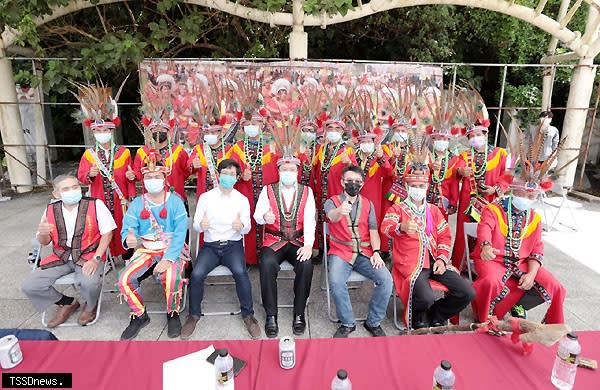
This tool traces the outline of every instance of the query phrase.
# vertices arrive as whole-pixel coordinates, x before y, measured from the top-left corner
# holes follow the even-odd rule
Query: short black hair
[[[350,165],[343,168],[342,173],[342,178],[344,177],[347,172],[351,172],[359,174],[364,181],[364,174],[363,170],[359,167],[355,165]]]
[[[542,111],[540,115],[540,118],[545,118],[545,117],[549,118],[553,118],[553,113],[549,110],[545,111]]]
[[[240,166],[235,160],[231,159],[223,159],[218,165],[217,169],[218,173],[219,173],[223,172],[221,171],[228,168],[235,167],[236,171],[236,175],[240,175],[241,173],[241,168]]]

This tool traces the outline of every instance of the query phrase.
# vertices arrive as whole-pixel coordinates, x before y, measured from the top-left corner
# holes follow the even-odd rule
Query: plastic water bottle
[[[331,385],[331,390],[350,390],[352,389],[352,385],[350,379],[348,378],[348,374],[346,370],[342,369],[338,370],[337,374],[333,379]]]
[[[568,390],[572,389],[575,381],[576,372],[579,359],[579,355],[581,351],[581,347],[578,341],[577,335],[572,331],[560,340],[558,349],[551,375],[551,380],[555,387],[562,390]]]
[[[216,359],[214,364],[216,376],[216,389],[226,389],[233,390],[234,388],[233,358],[229,354],[227,349],[221,349]]]
[[[452,370],[452,366],[450,362],[446,360],[442,360],[440,366],[436,367],[434,371],[433,382],[432,390],[451,390],[454,388],[455,380],[455,376]]]

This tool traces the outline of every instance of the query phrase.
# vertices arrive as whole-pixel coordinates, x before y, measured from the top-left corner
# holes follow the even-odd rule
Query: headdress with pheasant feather
[[[278,151],[277,153],[279,157],[277,162],[277,166],[287,163],[291,163],[300,166],[301,162],[297,157],[300,151],[301,130],[299,117],[291,117],[287,120],[279,122],[272,127],[273,141]]]
[[[409,148],[410,152],[408,158],[409,159],[407,169],[403,180],[408,184],[414,183],[419,184],[423,183],[428,185],[429,181],[429,175],[428,158],[429,154],[428,145],[428,138],[425,129],[420,126],[413,126],[408,130],[409,140]]]
[[[436,137],[444,137],[449,138],[455,136],[461,135],[463,127],[462,119],[460,115],[461,111],[461,107],[458,97],[454,94],[455,88],[451,84],[448,89],[444,89],[443,83],[433,103],[426,99],[425,100],[431,116],[432,124],[427,127],[427,131],[430,136]]]
[[[193,99],[193,108],[192,112],[195,123],[196,122],[201,126],[202,130],[213,129],[222,130],[227,121],[226,111],[228,95],[225,90],[225,86],[217,81],[212,75],[207,95],[205,96],[201,93],[197,93]]]
[[[462,110],[461,120],[462,119],[466,125],[466,135],[476,130],[480,130],[487,134],[490,123],[489,117],[485,103],[478,91],[471,84],[466,84],[466,87],[460,89],[458,95]]]
[[[320,90],[315,87],[309,87],[297,91],[300,97],[301,105],[298,111],[298,114],[300,118],[299,126],[301,129],[305,127],[313,127],[316,132],[323,126],[323,121],[327,119],[327,114],[324,110],[321,102],[324,96],[324,91]]]
[[[268,113],[267,109],[264,106],[264,102],[261,96],[261,86],[259,81],[253,76],[253,72],[247,72],[246,78],[237,82],[237,96],[239,104],[238,111],[235,118],[239,121],[244,120],[254,120],[263,121],[267,119]]]
[[[339,126],[343,129],[346,129],[346,125],[345,120],[352,110],[353,103],[356,96],[353,89],[348,90],[344,88],[341,90],[336,89],[332,96],[328,96],[328,102],[326,106],[326,109],[328,113],[328,117],[324,122],[325,127],[330,124],[334,124]]]
[[[348,117],[353,129],[352,138],[359,141],[362,139],[372,139],[378,144],[383,141],[383,133],[381,128],[377,126],[377,116],[376,114],[377,102],[373,102],[372,95],[368,94],[357,94],[354,106]]]
[[[408,126],[413,123],[412,112],[413,104],[416,98],[416,91],[413,85],[407,85],[399,89],[385,85],[382,89],[383,98],[385,99],[384,108],[388,114],[387,122],[390,129],[392,129],[397,126]]]
[[[111,95],[112,91],[110,87],[105,86],[101,80],[98,81],[98,85],[94,85],[75,82],[70,83],[78,88],[78,93],[71,92],[77,99],[81,105],[81,109],[76,111],[73,115],[76,120],[92,130],[113,129],[119,126],[121,122],[118,113],[117,102],[127,78],[125,78],[113,100]]]

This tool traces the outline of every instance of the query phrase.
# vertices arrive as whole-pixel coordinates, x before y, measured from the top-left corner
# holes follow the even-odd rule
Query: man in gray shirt
[[[560,140],[560,135],[558,129],[555,127],[550,125],[553,117],[552,111],[549,110],[541,112],[540,116],[540,125],[531,127],[525,134],[525,143],[528,150],[535,138],[538,131],[543,135],[543,141],[538,159],[540,163],[546,160],[557,147]]]

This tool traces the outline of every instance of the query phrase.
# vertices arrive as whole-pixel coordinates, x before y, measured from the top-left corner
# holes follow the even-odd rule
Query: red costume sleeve
[[[198,169],[194,168],[193,165],[193,160],[198,156],[197,149],[198,148],[201,146],[197,145],[192,149],[192,151],[187,161],[187,166],[191,169],[191,173],[195,175],[198,171]]]
[[[402,213],[399,212],[396,205],[392,205],[386,212],[380,227],[381,234],[389,238],[400,237],[401,233],[397,231],[397,227],[402,221]]]
[[[459,162],[463,160],[457,156],[454,156],[448,164],[448,169],[450,172],[447,178],[443,181],[442,186],[442,193],[446,195],[450,206],[458,207],[459,193],[459,184],[461,178],[458,173],[458,168]]]
[[[133,169],[136,176],[136,181],[141,181],[142,179],[141,169],[143,164],[141,153],[142,148],[137,149],[136,154],[134,160]]]
[[[127,184],[126,191],[124,195],[128,198],[130,199],[134,198],[137,194],[136,193],[135,179],[131,180],[127,179]],[[127,156],[125,163],[128,168],[131,167],[133,171],[133,169],[132,162],[130,152],[129,152],[128,158]],[[135,169],[134,172],[135,174]]]
[[[86,149],[80,161],[77,173],[77,177],[80,182],[87,185],[91,184],[91,181],[89,179],[88,174],[92,166],[92,165],[88,160],[85,155],[89,153]]]
[[[450,227],[441,211],[440,212],[439,208],[434,206],[435,207],[431,207],[432,211],[432,216],[434,220],[435,226],[437,233],[437,248],[436,259],[442,259],[448,265],[450,261],[450,253],[452,242],[452,236]]]

